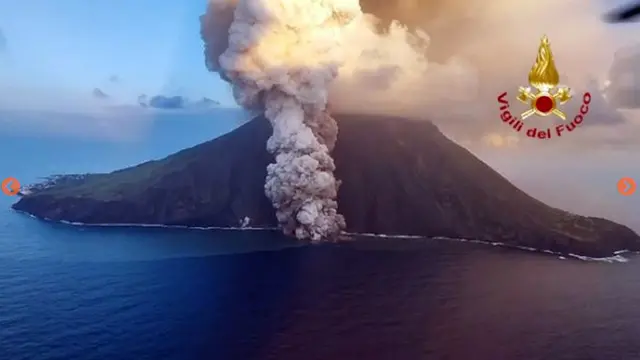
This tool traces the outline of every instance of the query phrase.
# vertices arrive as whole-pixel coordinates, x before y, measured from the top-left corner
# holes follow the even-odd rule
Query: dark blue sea
[[[110,228],[78,227],[42,222],[9,210],[14,198],[0,196],[0,360],[110,360],[339,359],[358,360],[395,359],[501,360],[505,359],[584,360],[640,359],[640,258],[629,257],[629,261],[612,263],[576,260],[476,244],[445,241],[363,238],[341,245],[302,246],[271,232],[196,231],[142,228]],[[52,173],[108,171],[166,155],[231,130],[237,122],[194,121],[183,122],[162,117],[141,131],[138,138],[125,141],[82,140],[72,136],[4,131],[0,138],[0,177],[14,176],[25,184]]]

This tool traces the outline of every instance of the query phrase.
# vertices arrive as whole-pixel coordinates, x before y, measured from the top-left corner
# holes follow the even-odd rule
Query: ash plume
[[[360,0],[363,11],[372,13],[375,18],[376,36],[366,34],[371,39],[364,43],[374,45],[377,56],[361,57],[350,72],[342,68],[339,77],[332,87],[330,102],[335,111],[394,115],[431,120],[448,135],[458,140],[477,141],[490,132],[510,131],[495,121],[494,96],[503,91],[513,91],[527,82],[527,77],[541,36],[545,34],[549,37],[562,82],[578,93],[585,90],[596,91],[587,84],[594,76],[602,83],[612,60],[618,38],[601,22],[600,9],[592,2],[569,0],[560,3],[550,0],[531,2],[516,2],[505,0]],[[411,50],[405,46],[422,33],[425,40]],[[352,42],[354,52],[368,46]],[[393,76],[389,76],[389,68],[395,69]],[[616,116],[615,111],[608,109],[612,116]]]
[[[345,57],[336,80],[331,85],[329,101],[333,112],[394,115],[434,121],[447,135],[461,141],[479,141],[489,133],[505,130],[496,120],[493,106],[495,94],[524,85],[540,38],[544,34],[549,36],[562,81],[578,92],[587,89],[587,80],[596,76],[601,83],[612,61],[612,53],[621,45],[601,21],[601,11],[595,3],[577,0],[557,1],[516,2],[504,0],[360,0],[363,15],[343,33]],[[216,71],[219,54],[225,49],[236,1],[215,1],[203,17],[203,33],[206,44],[207,63],[211,70]]]
[[[208,12],[221,17],[212,21],[205,15],[202,19],[202,35],[206,44],[207,66],[231,83],[236,101],[245,108],[264,111],[273,128],[273,133],[267,143],[267,150],[275,155],[275,163],[268,165],[265,192],[275,208],[278,221],[286,234],[313,241],[336,238],[345,226],[345,220],[337,211],[337,195],[339,183],[333,174],[335,166],[330,154],[337,138],[337,125],[327,110],[329,86],[337,76],[341,61],[342,33],[352,19],[361,14],[357,1],[295,1],[241,0],[236,2],[222,1],[210,1]],[[222,30],[228,25],[228,32]]]
[[[339,99],[342,95],[352,99],[353,94],[341,90],[367,87],[391,90],[399,86],[406,67],[425,73],[428,65],[422,50],[429,40],[423,32],[410,33],[402,24],[393,21],[384,35],[380,34],[376,18],[363,14],[358,0],[210,0],[206,12],[201,18],[201,35],[205,44],[205,63],[209,70],[218,73],[222,79],[230,83],[237,102],[246,109],[264,111],[273,126],[273,135],[266,145],[277,161],[268,167],[265,191],[275,208],[278,220],[286,233],[305,239],[317,240],[335,237],[345,226],[345,220],[337,211],[337,194],[339,183],[333,175],[335,166],[330,153],[337,139],[338,128],[327,107],[328,103],[342,110],[351,108],[350,102]],[[429,82],[441,85],[443,91],[451,88],[450,71],[430,71]],[[456,78],[463,69],[455,62],[450,68]],[[364,97],[371,95],[370,91],[364,91]]]
[[[497,0],[209,0],[207,11],[201,18],[201,35],[204,40],[206,67],[231,84],[238,103],[247,109],[265,111],[273,125],[274,133],[268,144],[269,150],[276,155],[276,163],[269,166],[265,191],[273,203],[285,232],[304,238],[317,239],[337,233],[344,223],[335,202],[339,182],[332,175],[334,167],[330,152],[338,132],[337,123],[329,116],[328,103],[335,113],[351,113],[393,115],[434,121],[448,136],[465,143],[480,142],[489,134],[505,129],[495,117],[495,95],[525,84],[541,35],[548,34],[564,82],[577,91],[591,78],[605,72],[614,46],[600,21],[599,9],[578,0],[523,2]]]

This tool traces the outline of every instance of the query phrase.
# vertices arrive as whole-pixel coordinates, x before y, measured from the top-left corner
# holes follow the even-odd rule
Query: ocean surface
[[[303,246],[270,231],[197,231],[151,228],[112,228],[78,227],[43,222],[11,211],[9,207],[16,198],[0,196],[0,360],[79,360],[306,359],[418,359],[479,360],[488,359],[593,360],[640,359],[640,259],[629,255],[627,263],[583,261],[477,244],[438,240],[361,238],[338,245]],[[138,139],[123,141],[78,140],[74,137],[4,131],[0,137],[0,175],[16,177],[25,184],[52,173],[107,171],[166,155],[232,129],[234,122],[193,121],[187,124],[167,118],[149,124]]]

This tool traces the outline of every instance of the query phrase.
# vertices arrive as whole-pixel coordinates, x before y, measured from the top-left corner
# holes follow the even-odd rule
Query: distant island
[[[144,94],[138,96],[138,103],[141,107],[148,108],[173,110],[178,109],[199,109],[203,110],[207,109],[216,108],[221,105],[218,101],[205,97],[195,101],[192,100],[183,96],[175,95],[177,96],[172,96],[156,95],[149,98]]]
[[[621,250],[640,251],[640,236],[627,227],[605,219],[580,216],[551,207],[527,195],[468,151],[447,138],[431,122],[389,117],[344,114],[335,116],[341,127],[334,153],[337,168],[336,175],[342,182],[339,193],[339,211],[346,217],[348,232],[467,239],[590,257],[608,257]],[[13,208],[45,219],[90,224],[158,224],[200,227],[275,227],[276,223],[273,207],[264,194],[266,167],[273,159],[264,146],[272,130],[267,120],[260,116],[228,134],[161,159],[105,174],[90,174],[52,177],[42,184],[29,187]]]

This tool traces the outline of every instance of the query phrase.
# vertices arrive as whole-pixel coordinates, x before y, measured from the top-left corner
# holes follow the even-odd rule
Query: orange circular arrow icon
[[[634,179],[630,177],[624,177],[619,180],[617,184],[617,188],[619,193],[624,196],[629,196],[634,194],[637,188],[637,185]]]
[[[18,180],[12,177],[8,177],[2,181],[1,187],[4,194],[10,196],[14,196],[18,194],[20,190],[20,184]]]

